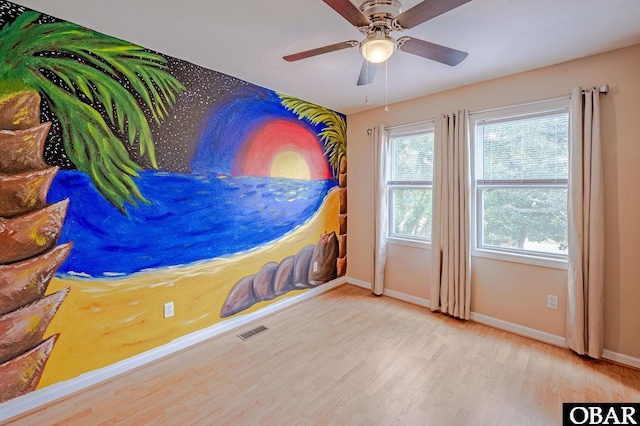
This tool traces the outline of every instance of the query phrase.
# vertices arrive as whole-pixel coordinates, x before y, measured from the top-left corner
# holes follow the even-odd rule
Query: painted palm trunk
[[[50,124],[39,122],[39,95],[33,92],[21,92],[0,100],[0,319],[0,403],[32,391],[36,388],[58,335],[45,338],[46,329],[69,292],[69,287],[49,295],[45,295],[49,282],[70,251],[71,243],[56,246],[60,235],[68,204],[68,199],[48,206],[47,196],[52,180],[58,171],[58,167],[49,167],[43,160],[43,146]]]

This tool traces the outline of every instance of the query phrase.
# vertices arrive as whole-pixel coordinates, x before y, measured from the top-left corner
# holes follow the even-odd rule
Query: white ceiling
[[[363,61],[356,47],[290,63],[281,59],[284,55],[339,42],[363,38],[359,32],[321,0],[62,0],[15,0],[16,3],[208,68],[348,114],[385,104],[385,66],[380,67],[373,85],[356,87],[356,82]],[[408,31],[391,33],[396,37],[407,35],[469,52],[469,56],[459,66],[451,67],[398,51],[388,62],[388,102],[392,103],[468,84],[545,66],[618,48],[640,43],[640,0],[473,0],[468,3]],[[404,11],[416,4],[420,0],[403,0]],[[364,104],[367,91],[370,103]]]

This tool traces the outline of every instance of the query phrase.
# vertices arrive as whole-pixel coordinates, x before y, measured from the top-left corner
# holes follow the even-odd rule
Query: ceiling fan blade
[[[359,77],[357,83],[358,86],[364,85],[372,83],[375,77],[376,72],[378,64],[373,64],[364,59],[361,69]]]
[[[315,56],[335,51],[353,47],[358,46],[359,42],[351,40],[321,47],[289,55],[283,57],[284,60],[291,62]]]
[[[403,37],[398,40],[399,50],[442,63],[447,65],[454,66],[458,64],[468,56],[468,53],[443,46],[422,40],[409,37]]]
[[[370,22],[368,18],[364,16],[356,6],[348,0],[322,0],[339,14],[353,25],[357,27],[365,27],[370,25]]]
[[[472,0],[425,0],[402,13],[396,18],[396,22],[404,29],[408,29],[414,27],[438,16],[471,1]]]

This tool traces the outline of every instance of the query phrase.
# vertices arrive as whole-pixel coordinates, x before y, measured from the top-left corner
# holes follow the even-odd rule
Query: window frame
[[[479,153],[482,148],[477,140],[478,125],[497,123],[547,116],[562,113],[568,114],[569,123],[568,128],[568,151],[571,138],[570,98],[560,98],[519,105],[493,109],[481,112],[469,114],[469,129],[471,164],[471,218],[470,224],[471,252],[472,256],[481,257],[561,269],[567,269],[568,254],[559,254],[509,248],[503,248],[481,244],[483,228],[482,194],[485,189],[509,188],[513,189],[522,188],[532,189],[543,188],[563,188],[568,189],[568,179],[553,179],[487,180],[478,180],[476,171],[482,159]]]
[[[429,189],[433,192],[433,175],[429,181],[391,180],[393,164],[390,157],[388,174],[386,182],[387,190],[387,200],[388,204],[387,209],[388,219],[387,234],[386,238],[388,243],[420,248],[429,248],[431,245],[431,238],[421,237],[413,237],[401,234],[397,234],[393,232],[394,217],[394,203],[393,194],[395,189]],[[389,145],[389,156],[391,157],[392,144],[394,138],[408,137],[425,134],[433,134],[435,146],[435,121],[430,120],[421,123],[399,126],[397,129],[391,128],[388,135]]]

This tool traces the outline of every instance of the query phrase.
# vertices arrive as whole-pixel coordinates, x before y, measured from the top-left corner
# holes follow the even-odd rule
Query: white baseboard
[[[425,299],[388,289],[383,289],[383,295],[420,306],[430,308],[430,301],[427,299]],[[347,283],[369,290],[371,290],[372,287],[371,283],[361,280],[347,277]]]
[[[157,360],[226,332],[242,326],[309,299],[346,283],[347,279],[342,277],[328,283],[318,286],[298,295],[277,301],[257,311],[223,321],[205,329],[200,330],[178,338],[168,343],[145,352],[110,365],[81,375],[75,378],[53,384],[0,404],[0,421],[17,416],[25,412],[67,396],[131,370]]]
[[[373,289],[372,288],[372,284],[368,282],[354,278],[346,277],[346,282],[353,285],[369,290]]]
[[[565,338],[538,330],[517,324],[480,314],[471,312],[470,319],[476,322],[515,334],[526,337],[556,346],[563,347],[567,347],[565,343]]]
[[[430,309],[430,300],[410,295],[392,290],[385,289],[382,294],[402,301]]]
[[[603,358],[613,361],[617,363],[626,365],[640,369],[640,358],[633,357],[608,350],[609,349],[604,349],[603,354]]]
[[[413,305],[423,306],[427,308],[430,306],[429,300],[414,296],[408,294],[393,290],[385,289],[382,294],[405,302],[415,304]],[[372,286],[371,283],[354,278],[347,277],[347,284],[351,284],[371,291]]]
[[[567,348],[564,337],[555,335],[531,328],[478,313],[471,312],[470,319],[476,322],[519,335],[556,346]],[[640,358],[618,353],[607,349],[604,349],[602,358],[621,364],[640,369]],[[384,289],[383,295],[420,306],[430,308],[430,300],[417,297],[392,290]],[[347,278],[347,282],[366,289],[371,289],[371,283],[364,281],[351,278]]]
[[[472,312],[470,316],[470,319],[483,324],[506,331],[556,346],[569,349],[566,344],[564,336],[559,336],[509,322]],[[640,358],[638,358],[622,354],[606,349],[603,350],[602,358],[624,365],[640,369]]]

